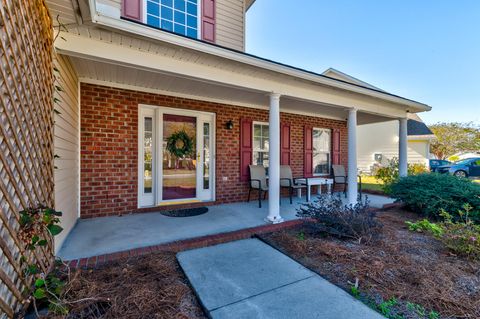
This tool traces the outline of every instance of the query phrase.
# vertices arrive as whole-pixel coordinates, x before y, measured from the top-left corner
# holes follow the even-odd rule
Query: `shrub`
[[[444,245],[457,254],[463,256],[473,259],[480,259],[480,226],[474,224],[469,215],[472,208],[468,205],[464,205],[464,211],[459,211],[460,217],[460,222],[454,222],[451,215],[445,211],[442,211],[441,215],[445,220],[442,224],[443,234],[440,238]]]
[[[470,214],[470,218],[475,222],[480,222],[480,184],[477,184],[467,179],[461,179],[450,175],[432,174],[421,174],[403,178],[392,184],[391,189],[391,196],[407,205],[408,208],[427,217],[439,219],[442,209],[449,212],[452,216],[453,220],[460,220],[460,216],[459,212],[463,210],[463,205],[467,204],[472,207]]]
[[[313,219],[314,223],[312,225],[319,231],[328,233],[335,236],[351,238],[361,242],[369,242],[376,238],[382,225],[375,219],[376,215],[369,207],[368,200],[364,203],[358,203],[355,205],[344,205],[341,199],[337,197],[322,196],[313,202],[302,205],[297,212],[297,216],[303,218]]]
[[[409,230],[419,232],[425,232],[433,234],[435,236],[440,236],[444,233],[442,227],[434,223],[432,223],[428,220],[426,219],[420,220],[422,221],[416,222],[417,223],[407,221],[406,223],[408,226]]]
[[[387,166],[377,168],[374,174],[375,178],[383,182],[382,188],[385,193],[390,194],[391,192],[391,187],[394,182],[398,181],[399,177],[399,159],[395,157],[389,160]],[[429,172],[425,165],[416,163],[417,164],[408,164],[408,175],[416,175]]]
[[[471,208],[468,204],[464,205],[464,210],[458,211],[459,221],[454,221],[450,214],[443,210],[440,215],[445,220],[438,224],[432,223],[425,219],[416,223],[406,222],[409,226],[409,230],[413,231],[426,232],[431,234],[442,242],[445,246],[458,255],[473,259],[480,259],[480,226],[474,224],[469,216],[470,214]]]

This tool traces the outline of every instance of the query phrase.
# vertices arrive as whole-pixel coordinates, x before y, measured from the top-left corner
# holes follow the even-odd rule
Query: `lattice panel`
[[[25,297],[22,293],[26,285],[30,285],[28,278],[23,277],[19,260],[25,248],[18,238],[18,219],[20,210],[42,204],[53,207],[54,202],[53,193],[53,99],[54,81],[52,63],[53,26],[46,6],[43,0],[0,0],[0,61],[1,65],[0,76],[0,200],[0,249],[2,253],[0,257],[0,318],[11,317],[21,308],[25,301]],[[50,268],[52,261],[52,243],[45,249],[36,251],[27,255],[30,260],[34,258],[40,261],[45,271]]]

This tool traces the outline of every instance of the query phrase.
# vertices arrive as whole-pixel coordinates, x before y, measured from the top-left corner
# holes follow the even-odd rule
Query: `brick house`
[[[65,213],[62,222],[67,231],[72,228],[77,218],[90,218],[196,205],[207,205],[244,201],[248,192],[248,164],[269,166],[269,212],[267,219],[274,223],[280,220],[279,195],[279,164],[291,165],[294,176],[332,176],[331,164],[341,164],[349,169],[349,202],[357,201],[356,126],[399,119],[399,147],[402,172],[406,171],[406,114],[431,110],[429,106],[370,87],[299,69],[245,53],[245,27],[246,13],[252,6],[255,0],[47,0],[52,17],[58,17],[67,28],[55,42],[58,80],[63,90],[58,93],[60,114],[56,115],[55,152],[60,156],[57,162],[55,199],[57,208]]]

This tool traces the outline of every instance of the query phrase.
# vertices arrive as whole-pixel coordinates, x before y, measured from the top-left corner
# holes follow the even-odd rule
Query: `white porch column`
[[[280,94],[275,93],[271,93],[270,96],[269,125],[269,180],[268,203],[269,210],[266,221],[270,223],[278,223],[283,222],[283,218],[280,215]]]
[[[403,177],[407,176],[408,172],[408,168],[407,163],[408,162],[407,155],[407,118],[402,118],[400,119],[399,120],[399,177]]]
[[[348,204],[357,204],[358,191],[357,170],[357,109],[349,109],[348,120],[348,170],[347,177],[348,187],[347,191],[348,195]]]

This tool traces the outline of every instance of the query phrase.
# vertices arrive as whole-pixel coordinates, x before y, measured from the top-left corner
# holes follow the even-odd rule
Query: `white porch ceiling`
[[[182,96],[199,100],[204,100],[234,105],[264,109],[268,109],[269,98],[264,92],[235,87],[168,74],[150,71],[77,57],[69,57],[81,81],[100,84],[108,86],[119,87],[135,90],[145,91],[175,96]],[[284,95],[281,100],[281,111],[290,113],[305,114],[313,116],[343,120],[347,119],[347,110],[343,107],[305,101]],[[358,125],[392,120],[392,118],[362,112],[358,112]]]

